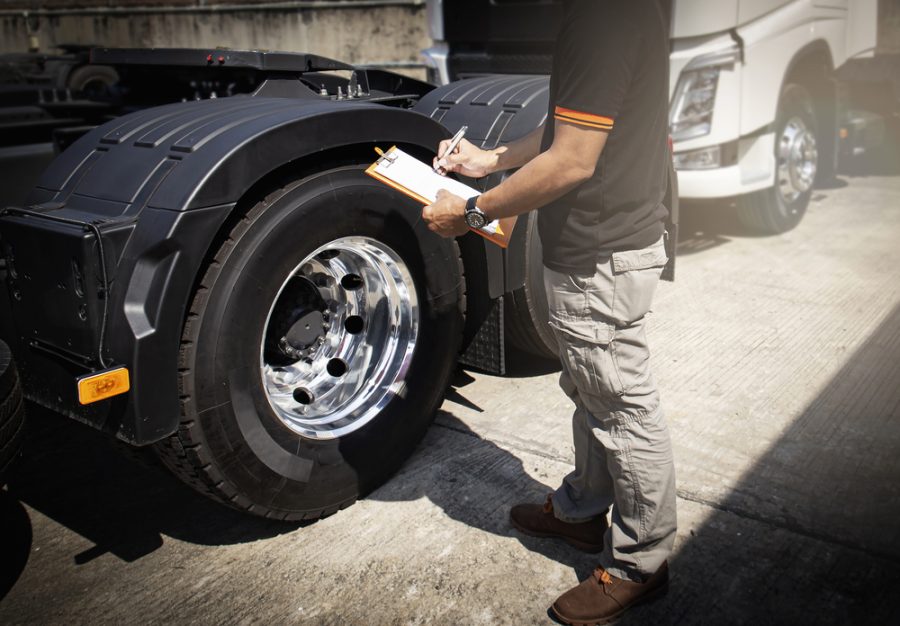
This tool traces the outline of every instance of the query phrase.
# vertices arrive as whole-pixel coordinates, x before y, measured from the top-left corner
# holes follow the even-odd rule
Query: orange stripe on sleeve
[[[600,129],[610,131],[608,130],[612,130],[613,126],[609,125],[594,124],[558,115],[553,117],[558,120],[575,124],[582,126]]]
[[[613,118],[576,111],[562,107],[557,106],[555,109],[555,118],[560,120],[606,130],[612,130],[614,123]]]

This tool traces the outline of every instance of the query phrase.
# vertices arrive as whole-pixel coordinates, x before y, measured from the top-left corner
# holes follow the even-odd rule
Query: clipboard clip
[[[386,153],[381,149],[375,146],[375,150],[379,157],[377,163],[380,164],[384,162],[391,164],[395,162],[398,157],[397,154]]]

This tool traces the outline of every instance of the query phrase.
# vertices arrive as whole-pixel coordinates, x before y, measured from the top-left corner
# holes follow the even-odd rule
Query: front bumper
[[[686,199],[709,199],[733,197],[750,193],[772,187],[775,179],[774,133],[766,133],[738,139],[737,163],[734,165],[709,169],[678,169],[679,197]],[[674,151],[679,152],[677,143]]]

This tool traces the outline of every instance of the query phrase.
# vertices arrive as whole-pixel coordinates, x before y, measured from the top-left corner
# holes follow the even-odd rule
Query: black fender
[[[543,124],[548,115],[549,93],[549,77],[530,75],[489,75],[454,82],[426,93],[413,108],[441,123],[453,133],[465,124],[468,128],[466,138],[480,148],[493,149],[523,137]],[[503,325],[490,322],[491,318],[502,315],[502,307],[497,307],[497,298],[525,285],[527,244],[522,234],[526,228],[519,226],[514,234],[507,249],[502,249],[478,236],[469,234],[459,240],[461,253],[466,271],[466,322],[462,345],[476,347],[463,355],[463,362],[501,374],[504,370],[504,340],[502,334]],[[497,173],[480,180],[464,180],[472,186],[483,191],[498,184],[507,173]],[[483,356],[474,359],[468,357],[469,352]],[[523,214],[519,219],[524,223],[529,217]]]
[[[452,133],[464,125],[468,126],[467,139],[483,149],[493,149],[519,139],[542,125],[547,118],[549,98],[549,76],[521,75],[492,75],[458,81],[432,91],[420,99],[414,109],[440,122]],[[479,255],[479,262],[469,263],[467,258],[466,266],[486,267],[487,298],[492,299],[521,287],[525,281],[525,262],[524,239],[514,238],[507,250],[501,251],[498,247],[483,240],[463,248],[463,254]],[[470,185],[485,190],[499,183],[504,174],[499,173],[478,181],[466,180]]]
[[[354,149],[361,159],[376,158],[372,147],[397,143],[426,156],[449,134],[438,122],[413,111],[371,103],[322,101],[238,96],[151,108],[116,119],[84,135],[50,165],[26,204],[31,215],[9,214],[0,219],[5,255],[16,270],[8,280],[13,306],[17,358],[22,365],[27,395],[39,403],[105,430],[132,444],[149,444],[175,431],[180,413],[177,385],[177,357],[187,304],[211,246],[242,198],[268,174],[297,162],[329,158],[329,150]],[[74,377],[109,364],[126,365],[131,373],[130,393],[87,406],[78,405]],[[92,234],[70,222],[92,223],[101,233],[108,284],[101,284],[99,249]],[[109,291],[108,302],[98,295]],[[104,305],[109,317],[103,325]]]

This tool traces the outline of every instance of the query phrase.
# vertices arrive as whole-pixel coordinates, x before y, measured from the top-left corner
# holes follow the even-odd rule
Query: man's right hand
[[[477,147],[467,140],[463,139],[452,154],[446,154],[441,158],[434,158],[434,166],[440,174],[445,175],[451,172],[474,178],[481,178],[493,172],[498,160],[498,155],[493,151],[486,151]],[[450,145],[450,140],[445,140],[440,143],[438,150],[439,155],[443,154]]]

